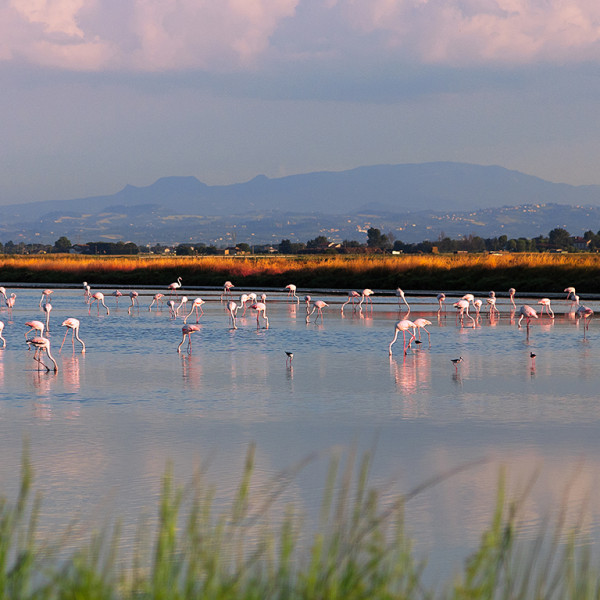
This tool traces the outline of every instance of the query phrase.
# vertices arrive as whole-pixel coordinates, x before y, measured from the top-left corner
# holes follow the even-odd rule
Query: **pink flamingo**
[[[439,305],[438,312],[438,314],[442,311],[444,300],[445,302],[446,296],[444,293],[439,293],[437,296],[437,300]]]
[[[415,334],[416,326],[412,321],[405,319],[396,323],[395,328],[395,332],[394,337],[392,341],[389,346],[389,355],[392,356],[392,346],[396,341],[400,331],[402,331],[403,335],[404,347],[404,354],[406,355],[409,348],[412,342],[416,338]],[[406,331],[412,328],[411,337],[407,346],[406,341]]]
[[[50,289],[46,289],[42,291],[42,295],[39,302],[39,306],[41,307],[42,303],[42,301],[49,302],[50,296],[53,292],[54,291]]]
[[[177,297],[176,293],[179,288],[181,288],[182,284],[182,278],[178,277],[176,282],[169,284],[168,288],[171,292],[171,294],[175,293]]]
[[[233,329],[237,329],[236,318],[237,311],[239,307],[234,301],[229,301],[227,305],[227,311],[229,314]]]
[[[571,306],[570,310],[571,312],[578,309],[579,303],[579,296],[576,295],[575,287],[568,287],[563,291],[568,294],[567,295],[567,300],[571,300]]]
[[[179,312],[182,307],[184,311],[187,308],[187,304],[188,300],[187,296],[182,296],[180,303],[175,310],[175,317],[179,316]]]
[[[416,328],[416,332],[418,332],[418,343],[420,343],[420,330],[422,329],[427,332],[428,337],[429,347],[431,347],[430,337],[430,333],[425,326],[432,325],[431,321],[424,318],[418,318],[413,322]]]
[[[306,304],[306,309],[307,319],[310,312],[310,307],[311,297],[310,295],[306,295],[304,298],[304,300]]]
[[[269,323],[268,318],[266,314],[266,303],[258,302],[251,305],[250,308],[257,311],[257,330],[259,327],[259,317],[262,313],[262,316],[266,324],[265,328],[268,329],[269,327]]]
[[[46,316],[45,323],[46,331],[49,332],[49,323],[50,313],[52,309],[52,305],[48,302],[46,302],[43,306],[43,312],[44,310]]]
[[[371,304],[371,309],[372,307],[372,299],[369,297],[375,293],[372,290],[367,288],[363,290],[361,296],[361,300],[359,304],[359,308],[362,312],[362,306],[363,302],[366,302],[367,307],[370,301]]]
[[[554,319],[554,315],[553,311],[551,307],[551,302],[549,298],[543,298],[538,301],[538,304],[542,305],[541,311],[540,312],[540,316],[544,314],[544,310],[546,312],[550,318]]]
[[[12,309],[14,308],[16,300],[16,294],[12,293],[5,301],[8,311],[12,313]]]
[[[161,304],[161,308],[162,306],[164,294],[160,293],[158,293],[153,296],[153,299],[148,309],[150,312],[152,307],[155,303],[158,307],[158,304]]]
[[[288,298],[292,297],[296,299],[298,304],[299,304],[299,298],[296,294],[297,287],[293,284],[289,284],[283,288],[288,290]]]
[[[118,304],[119,298],[123,296],[122,292],[118,291],[120,290],[115,290],[110,294],[116,298],[116,305],[118,308]]]
[[[514,309],[516,309],[516,305],[514,299],[516,292],[515,288],[513,288],[511,287],[508,291],[510,300]]]
[[[225,281],[223,289],[223,293],[221,294],[220,301],[222,302],[224,297],[231,297],[231,289],[236,286],[230,281]]]
[[[6,341],[4,337],[2,335],[3,330],[5,325],[3,321],[0,321],[0,340],[2,340],[3,344],[3,348],[7,347],[6,346]]]
[[[344,306],[351,302],[352,302],[353,306],[353,313],[356,309],[355,304],[355,299],[360,297],[361,295],[356,291],[350,291],[348,294],[348,298],[346,302],[344,302],[341,306],[341,311],[343,314],[344,308]]]
[[[475,310],[475,317],[476,319],[479,318],[481,309],[483,302],[481,299],[476,299],[473,304],[474,304]]]
[[[400,309],[401,302],[402,300],[408,309],[406,317],[410,314],[411,310],[405,298],[405,295],[402,289],[398,287],[396,290],[396,294],[398,297],[398,304]]]
[[[192,346],[191,339],[191,335],[193,332],[200,331],[200,326],[192,324],[187,324],[182,327],[182,332],[183,336],[181,341],[176,351],[179,353],[181,352],[181,347],[185,341],[186,337],[188,338],[187,352],[191,353]]]
[[[322,309],[328,306],[328,304],[321,300],[316,300],[312,310],[309,314],[308,312],[306,318],[306,323],[309,323],[310,317],[317,309],[317,316],[314,322],[316,324],[320,315],[322,324],[323,322],[323,316]],[[307,311],[308,309],[308,302],[307,304]]]
[[[526,320],[527,331],[529,331],[530,322],[533,318],[537,319],[538,317],[537,313],[535,309],[528,305],[522,305],[519,310],[520,317],[518,322],[518,326],[520,329],[523,318],[527,319]]]
[[[168,301],[167,302],[167,306],[168,304],[170,314],[170,318],[176,318],[177,316],[176,308],[176,304],[174,300],[170,300]]]
[[[130,290],[129,295],[131,302],[130,306],[128,308],[128,314],[132,313],[131,312],[132,307],[133,308],[136,303],[138,307],[138,312],[139,310],[139,302],[138,298],[139,294],[137,291],[131,291]]]
[[[585,333],[589,328],[589,324],[594,313],[594,311],[588,307],[582,305],[578,307],[576,312],[576,316],[584,318],[584,339],[585,337]]]
[[[197,311],[200,310],[200,317],[203,313],[202,305],[206,302],[199,297],[194,299],[191,310],[184,319],[184,323],[186,323],[188,319],[195,310],[196,314],[196,323],[198,323],[199,316]]]
[[[62,322],[62,326],[67,328],[60,347],[59,352],[61,352],[69,330],[70,330],[72,334],[72,339],[73,351],[74,353],[74,342],[76,338],[82,346],[81,353],[85,353],[86,349],[84,342],[80,339],[79,334],[80,320],[73,318],[69,318]]]
[[[500,313],[496,306],[496,299],[494,295],[493,297],[489,297],[486,301],[488,306],[489,311],[489,315],[490,317],[495,313],[500,314]]]
[[[250,298],[247,294],[243,293],[240,297],[239,303],[239,308],[243,308],[243,312],[242,316],[246,316],[245,315],[247,308],[247,303],[249,302]]]
[[[55,360],[50,351],[50,342],[47,338],[41,337],[35,337],[31,339],[28,339],[26,343],[31,347],[32,345],[35,349],[33,359],[41,365],[45,367],[47,371],[50,371],[50,367],[47,366],[42,360],[41,356],[44,351],[53,363],[54,367],[54,372],[58,372],[58,366]]]
[[[38,337],[43,337],[44,325],[41,321],[36,320],[32,320],[25,323],[26,326],[30,328],[25,333],[26,340],[28,335],[31,331],[35,331],[39,333]]]
[[[106,305],[104,301],[104,294],[100,292],[95,292],[97,293],[92,294],[90,299],[89,306],[88,315],[91,311],[91,306],[95,301],[97,304],[98,314],[99,316],[99,307],[101,303],[106,310],[106,314],[109,315],[109,309]]]
[[[452,305],[459,311],[457,314],[457,322],[459,318],[462,326],[463,323],[463,315],[466,314],[470,318],[473,323],[473,327],[477,326],[475,320],[469,313],[469,300],[463,298]]]

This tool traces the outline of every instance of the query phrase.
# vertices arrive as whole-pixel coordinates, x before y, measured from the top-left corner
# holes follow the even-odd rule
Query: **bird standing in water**
[[[286,357],[286,366],[292,367],[292,361],[294,356],[293,352],[285,351]]]

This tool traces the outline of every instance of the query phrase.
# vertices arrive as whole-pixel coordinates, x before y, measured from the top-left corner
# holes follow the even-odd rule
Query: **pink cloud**
[[[0,60],[6,61],[18,57],[33,63],[68,69],[97,70],[110,69],[152,71],[195,69],[226,71],[255,68],[270,52],[288,60],[298,56],[320,60],[326,47],[328,53],[335,52],[338,40],[351,44],[354,50],[389,58],[395,55],[427,63],[462,65],[494,63],[501,64],[595,60],[600,57],[600,5],[594,0],[548,0],[541,2],[534,0],[325,0],[319,4],[306,4],[307,8],[329,25],[319,49],[310,46],[312,30],[319,24],[309,19],[295,19],[297,9],[303,0],[51,0],[0,0]],[[272,40],[285,21],[286,33],[294,33],[293,53],[286,57],[285,43],[275,49]],[[344,48],[336,49],[343,57]]]

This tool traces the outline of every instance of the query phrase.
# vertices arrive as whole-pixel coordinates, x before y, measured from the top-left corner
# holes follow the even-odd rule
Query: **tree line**
[[[252,246],[246,243],[236,244],[235,252],[244,254],[277,252],[281,254],[342,253],[443,253],[464,252],[473,253],[505,251],[509,252],[588,251],[596,252],[600,250],[600,230],[596,233],[590,230],[580,237],[573,237],[565,228],[556,228],[550,231],[547,236],[510,238],[506,235],[490,238],[470,235],[460,239],[451,239],[442,233],[436,242],[427,240],[416,243],[405,243],[396,239],[392,233],[383,234],[380,229],[371,227],[367,231],[367,239],[365,243],[354,240],[345,240],[340,243],[331,242],[327,237],[322,235],[303,243],[283,239],[274,247],[270,245]],[[66,236],[62,236],[52,245],[38,244],[8,241],[4,244],[0,242],[0,253],[11,254],[66,253],[72,252],[95,255],[128,255],[151,252],[156,254],[171,253],[178,255],[215,255],[223,252],[222,248],[202,243],[189,243],[172,246],[157,244],[153,246],[139,246],[132,242],[91,242],[73,245]]]

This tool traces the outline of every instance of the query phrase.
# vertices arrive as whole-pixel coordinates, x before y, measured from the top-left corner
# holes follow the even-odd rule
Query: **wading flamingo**
[[[116,305],[118,308],[118,304],[119,298],[123,296],[122,292],[118,291],[120,290],[115,290],[110,294],[116,298]]]
[[[36,337],[31,339],[28,339],[26,343],[31,347],[32,345],[35,349],[33,359],[45,368],[48,372],[51,370],[42,360],[41,355],[45,352],[54,365],[54,372],[58,372],[58,366],[50,351],[50,342],[47,338],[41,337]]]
[[[323,316],[322,309],[328,306],[328,304],[321,300],[314,301],[313,310],[309,313],[307,313],[306,319],[306,323],[308,323],[312,314],[317,310],[317,315],[314,322],[316,324],[320,315],[323,324]],[[308,309],[308,302],[307,304],[307,311]]]
[[[510,300],[514,309],[516,309],[516,305],[514,299],[516,292],[515,288],[510,288],[508,291]]]
[[[30,328],[25,332],[25,339],[27,339],[28,335],[31,331],[36,331],[39,335],[33,337],[43,337],[44,325],[41,321],[36,320],[32,320],[25,323],[25,327],[26,326]]]
[[[528,332],[530,324],[532,318],[538,319],[537,311],[528,305],[522,305],[519,310],[520,317],[518,323],[518,327],[521,328],[521,323],[524,317],[526,320],[526,324]]]
[[[446,298],[446,297],[445,293],[439,293],[437,296],[438,306],[439,304],[438,312],[439,314],[442,310],[443,307],[445,311],[445,308],[443,304]]]
[[[403,334],[403,340],[404,352],[405,356],[412,342],[415,338],[415,334],[416,326],[412,321],[405,319],[396,323],[395,328],[395,332],[394,337],[389,346],[389,355],[392,356],[392,347],[396,340],[401,330]],[[407,346],[406,339],[406,331],[412,328],[411,337]]]
[[[179,313],[180,309],[186,310],[187,306],[188,299],[187,296],[182,296],[180,303],[175,310],[175,315],[179,317]]]
[[[73,318],[69,318],[62,322],[62,326],[67,328],[64,335],[59,352],[61,352],[69,330],[70,330],[72,334],[72,338],[73,354],[74,352],[74,342],[76,338],[82,346],[81,353],[85,353],[86,350],[85,343],[80,339],[79,334],[80,320]]]
[[[153,297],[151,304],[150,304],[148,309],[150,312],[152,307],[155,303],[158,306],[160,304],[162,309],[163,297],[164,299],[164,294],[160,293],[156,293]]]
[[[265,322],[265,328],[268,329],[269,327],[269,322],[268,318],[266,314],[266,306],[263,302],[258,302],[251,305],[250,308],[256,311],[257,319],[257,330],[259,327],[259,317],[262,313],[262,316]]]
[[[53,292],[54,291],[50,289],[46,289],[42,291],[42,295],[39,302],[39,306],[41,307],[42,303],[42,301],[49,302],[50,296]]]
[[[476,325],[475,319],[469,314],[469,301],[465,299],[461,299],[452,305],[460,312],[457,312],[457,323],[460,318],[461,327],[463,323],[463,317],[465,313],[471,320],[474,328]]]
[[[344,308],[344,306],[351,302],[352,302],[353,308],[353,312],[356,310],[355,301],[358,298],[360,298],[360,294],[356,291],[350,291],[348,294],[348,298],[346,302],[344,302],[341,306],[341,311],[343,314]]]
[[[476,299],[473,304],[474,304],[475,310],[475,318],[477,319],[480,315],[480,313],[483,302],[481,299]]]
[[[12,308],[13,310],[16,300],[16,295],[15,293],[11,293],[11,295],[6,298],[5,301],[8,311],[12,313]]]
[[[306,315],[308,316],[310,312],[310,307],[311,297],[310,295],[306,295],[304,298],[304,300],[306,304]]]
[[[249,302],[250,298],[248,294],[243,293],[240,297],[239,302],[239,308],[243,308],[243,312],[242,316],[245,316],[245,313],[247,309],[247,303]]]
[[[554,315],[553,311],[551,307],[551,302],[549,298],[543,298],[538,301],[538,304],[542,305],[540,312],[540,316],[544,314],[544,310],[547,313],[550,318],[554,319]]]
[[[182,336],[183,334],[182,340],[178,346],[177,351],[179,354],[181,351],[181,347],[184,343],[187,336],[188,339],[187,353],[191,353],[192,346],[191,341],[191,335],[193,332],[200,331],[200,326],[192,324],[187,324],[182,327]]]
[[[90,299],[89,306],[88,315],[91,311],[91,306],[95,301],[97,304],[98,314],[99,316],[99,307],[101,303],[106,310],[106,315],[110,315],[108,306],[104,303],[104,294],[100,292],[95,292],[97,293],[92,294]]]
[[[584,339],[585,337],[585,333],[589,328],[589,324],[594,313],[592,309],[583,305],[578,307],[576,312],[576,316],[584,318]]]
[[[184,318],[184,323],[186,323],[188,318],[189,318],[195,310],[196,314],[196,323],[198,323],[199,317],[198,310],[200,310],[200,317],[203,313],[202,305],[206,302],[199,297],[194,299],[191,310]]]
[[[4,322],[0,321],[0,340],[2,340],[3,344],[3,348],[7,347],[6,346],[6,341],[4,337],[2,335],[3,330],[5,325]]]
[[[177,317],[176,308],[176,304],[174,300],[170,300],[166,302],[169,308],[170,318],[175,318]]]
[[[364,301],[368,307],[369,301],[372,309],[372,300],[370,297],[375,293],[370,289],[367,288],[362,291],[361,298],[359,305],[359,309],[362,310],[362,305]]]
[[[299,304],[299,298],[296,294],[297,287],[293,284],[289,284],[283,288],[288,290],[288,298],[292,297],[296,299],[298,304]]]
[[[410,314],[411,310],[405,298],[405,295],[402,289],[398,287],[396,290],[396,294],[398,298],[398,302],[399,310],[401,306],[401,301],[402,303],[403,301],[407,308],[407,312],[406,317]]]
[[[486,301],[488,306],[488,311],[490,318],[495,312],[499,317],[500,313],[496,306],[496,297],[494,296],[492,297],[488,297]]]
[[[46,331],[49,332],[49,323],[50,313],[52,309],[52,305],[48,302],[46,302],[43,306],[42,308],[46,316],[45,317],[45,323]]]
[[[227,298],[231,298],[231,289],[236,286],[230,281],[226,281],[224,284],[223,289],[223,293],[221,294],[220,301],[222,302],[224,297]]]
[[[429,347],[431,347],[430,337],[430,333],[425,326],[432,325],[431,321],[424,318],[418,318],[414,320],[415,327],[418,334],[418,340],[420,343],[420,330],[422,329],[427,332],[428,337]]]
[[[239,307],[234,301],[229,301],[227,305],[227,311],[229,315],[232,325],[232,329],[237,329],[236,318],[237,311]]]
[[[128,314],[132,313],[131,312],[131,310],[137,303],[138,310],[139,312],[139,302],[138,297],[139,295],[137,291],[131,291],[130,290],[129,295],[131,302],[130,306],[128,308]]]
[[[571,312],[578,309],[579,303],[579,296],[576,295],[575,287],[569,287],[565,288],[564,292],[568,294],[566,299],[571,301],[571,305],[570,310]]]
[[[182,278],[178,277],[176,282],[169,284],[168,288],[171,292],[171,294],[175,293],[177,297],[176,291],[182,286]]]

